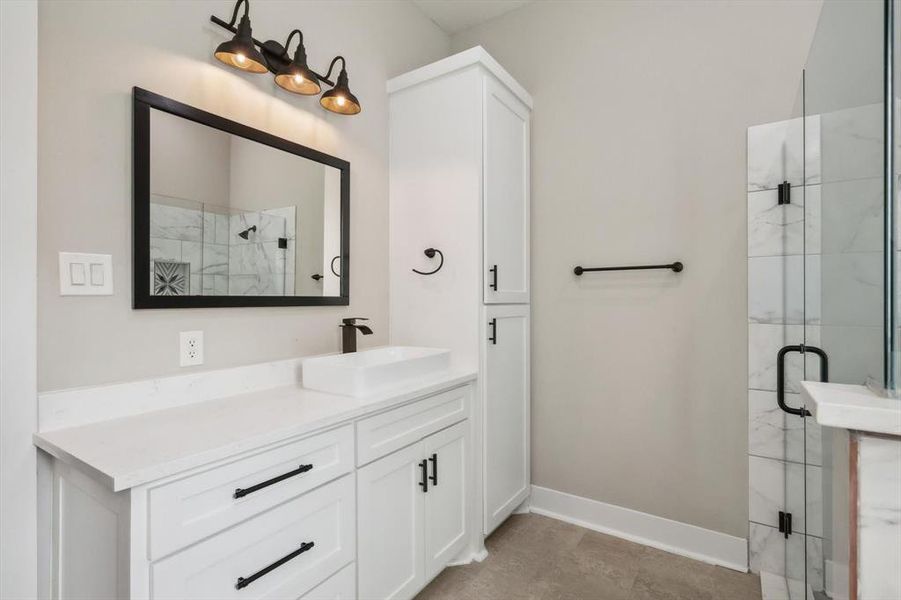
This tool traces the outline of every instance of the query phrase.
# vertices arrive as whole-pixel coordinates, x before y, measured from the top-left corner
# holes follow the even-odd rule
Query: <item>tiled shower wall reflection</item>
[[[819,117],[808,117],[805,128],[801,118],[751,127],[748,132],[748,200],[749,424],[749,551],[751,571],[777,578],[787,593],[785,580],[803,582],[806,546],[808,579],[813,589],[823,589],[822,445],[820,431],[812,419],[807,419],[805,457],[805,423],[801,418],[779,410],[776,397],[776,360],[779,349],[786,344],[819,344],[820,294],[808,292],[819,289],[819,255],[810,253],[819,236],[819,214],[821,197],[820,122]],[[786,360],[786,402],[791,406],[800,406],[799,383],[803,377],[803,357],[791,353]],[[792,512],[794,534],[787,539],[778,530],[778,511]],[[787,180],[792,186],[791,203],[778,205],[777,186]],[[794,586],[804,598],[803,583]],[[807,157],[804,156],[804,135],[807,139]]]
[[[293,295],[296,234],[296,207],[250,211],[232,212],[227,209],[197,204],[180,206],[171,204],[168,199],[155,197],[150,205],[150,227],[151,289],[153,289],[154,263],[158,261],[187,263],[190,276],[187,294],[194,295]],[[246,240],[237,234],[256,226],[256,231],[249,232]],[[279,238],[287,238],[287,248],[279,248]]]
[[[254,212],[245,212],[231,215],[229,223],[230,237],[227,259],[228,295],[294,295],[295,235],[295,206]],[[257,229],[245,240],[237,234],[252,227]],[[287,248],[279,248],[278,242],[279,238],[287,239]]]

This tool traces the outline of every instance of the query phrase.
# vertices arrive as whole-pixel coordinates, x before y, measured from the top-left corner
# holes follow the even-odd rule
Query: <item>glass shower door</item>
[[[824,4],[805,67],[802,98],[804,120],[808,128],[804,146],[807,162],[819,171],[816,183],[805,187],[803,263],[804,345],[821,348],[828,359],[829,382],[866,385],[882,393],[886,379],[885,334],[885,272],[886,262],[884,129],[884,1],[832,0]],[[849,514],[848,431],[819,427],[813,418],[803,418],[803,478],[790,488],[803,495],[803,527],[797,530],[796,552],[804,552],[804,569],[788,570],[794,581],[791,598],[848,598]],[[823,359],[810,351],[802,353],[804,380],[819,380]]]

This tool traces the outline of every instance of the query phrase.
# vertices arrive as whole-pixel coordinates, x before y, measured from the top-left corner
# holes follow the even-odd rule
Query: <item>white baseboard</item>
[[[530,500],[531,512],[568,522],[576,525],[705,562],[743,572],[748,571],[748,555],[746,539],[602,502],[538,486],[533,486]]]
[[[530,507],[530,499],[528,496],[521,504],[514,509],[513,514],[527,514],[531,512]]]

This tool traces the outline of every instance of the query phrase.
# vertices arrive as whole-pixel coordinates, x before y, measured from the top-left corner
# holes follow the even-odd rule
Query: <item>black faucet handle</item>
[[[369,319],[368,318],[358,317],[353,317],[349,318],[345,318],[341,320],[344,325],[351,326],[355,325],[356,321],[362,320],[363,321],[368,321]]]

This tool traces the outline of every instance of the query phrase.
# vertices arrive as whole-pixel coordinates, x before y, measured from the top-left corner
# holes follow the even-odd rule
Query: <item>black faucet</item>
[[[342,353],[347,353],[356,352],[357,348],[356,339],[356,331],[358,328],[363,335],[370,335],[374,332],[368,326],[355,324],[359,320],[369,320],[365,318],[354,317],[356,318],[343,318],[341,327],[342,329]]]

